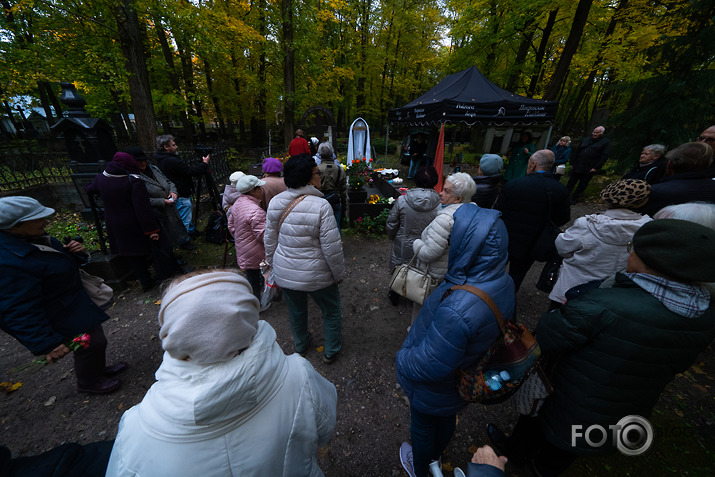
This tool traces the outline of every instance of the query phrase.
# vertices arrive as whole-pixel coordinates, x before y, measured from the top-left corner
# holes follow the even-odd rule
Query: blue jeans
[[[417,171],[424,161],[425,160],[421,157],[418,159],[411,159],[410,165],[407,178],[409,179],[413,178]]]
[[[192,205],[190,197],[179,197],[175,202],[178,214],[188,233],[190,234],[194,232],[195,228],[192,222]],[[187,237],[187,241],[189,240]]]
[[[456,415],[444,416],[437,416],[425,414],[417,411],[411,406],[411,420],[410,427],[411,441],[413,456],[413,468],[417,477],[428,477],[430,474],[429,469],[429,465],[431,461],[439,459],[442,453],[448,445],[454,432],[456,425]]]
[[[296,352],[302,353],[309,347],[308,319],[308,308],[307,299],[309,295],[321,309],[323,319],[324,343],[325,356],[331,357],[338,353],[342,346],[341,334],[342,328],[342,316],[340,294],[338,284],[333,284],[323,289],[311,292],[292,290],[283,288],[283,294],[288,308],[295,348]]]

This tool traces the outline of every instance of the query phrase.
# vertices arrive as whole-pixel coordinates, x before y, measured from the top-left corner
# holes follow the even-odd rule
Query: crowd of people
[[[694,141],[667,151],[660,145],[646,146],[633,170],[600,191],[607,210],[579,218],[565,231],[560,229],[571,220],[571,204],[580,199],[590,180],[604,165],[611,147],[600,125],[571,154],[569,137],[561,137],[553,149],[535,150],[531,135],[524,132],[502,178],[503,158],[485,153],[475,178],[463,172],[449,175],[437,194],[439,175],[429,163],[413,171],[415,186],[395,202],[386,224],[392,243],[390,269],[409,262],[438,283],[423,304],[413,303],[412,323],[395,361],[397,380],[410,402],[410,441],[399,448],[400,461],[410,477],[427,477],[452,439],[458,412],[468,405],[456,390],[454,373],[477,363],[501,334],[491,304],[507,319],[516,320],[516,294],[534,261],[545,261],[535,250],[545,242],[562,263],[549,297],[551,310],[539,319],[536,335],[555,387],[537,416],[520,416],[509,436],[491,424],[487,432],[501,458],[488,445],[478,450],[468,468],[468,476],[501,475],[507,459],[519,465],[528,463],[537,475],[559,475],[580,455],[599,455],[615,448],[571,439],[571,426],[613,425],[627,415],[648,416],[664,387],[715,338],[715,314],[711,307],[715,278],[715,188],[712,145],[715,141],[715,125]],[[340,286],[346,271],[339,223],[346,208],[345,174],[328,142],[311,146],[298,129],[289,160],[264,159],[262,177],[235,172],[222,196],[239,269],[184,270],[172,248],[190,249],[195,227],[190,218],[193,177],[207,172],[209,156],[193,167],[179,161],[173,136],[157,137],[156,166],[138,149],[119,152],[86,190],[102,197],[111,249],[131,266],[145,291],[159,280],[171,280],[164,291],[158,318],[164,356],[155,382],[142,401],[123,415],[106,475],[196,475],[273,475],[320,476],[316,453],[332,436],[336,421],[337,391],[303,356],[313,343],[308,324],[308,296],[320,307],[323,325],[322,362],[330,366],[339,357],[343,342]],[[66,343],[81,332],[90,335],[90,346],[73,352],[78,392],[104,394],[116,390],[127,363],[105,364],[107,341],[100,324],[109,318],[84,290],[79,269],[87,257],[80,243],[72,240],[64,245],[44,232],[53,210],[28,197],[0,197],[1,328],[51,364],[71,352]],[[279,346],[272,326],[259,319],[267,281],[280,287],[287,306],[295,353],[286,357]],[[568,185],[560,183],[556,166],[571,165]],[[491,303],[454,285],[468,285],[482,290]],[[402,298],[391,290],[387,298],[396,306]],[[156,277],[149,275],[148,258],[152,258]]]

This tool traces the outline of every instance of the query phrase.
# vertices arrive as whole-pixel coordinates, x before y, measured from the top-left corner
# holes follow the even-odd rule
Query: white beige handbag
[[[413,266],[415,259],[414,255],[409,263],[400,265],[394,269],[391,279],[390,287],[392,291],[412,301],[421,305],[436,287],[440,283],[429,275],[429,267],[424,271]]]

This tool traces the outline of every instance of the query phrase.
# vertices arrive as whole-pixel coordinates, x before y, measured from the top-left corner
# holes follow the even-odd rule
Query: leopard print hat
[[[648,201],[652,186],[645,181],[636,179],[625,179],[613,183],[606,187],[600,194],[601,199],[607,203],[613,208],[637,209],[645,205]]]

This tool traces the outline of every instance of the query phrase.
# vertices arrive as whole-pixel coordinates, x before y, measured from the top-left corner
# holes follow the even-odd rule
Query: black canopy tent
[[[447,122],[456,123],[464,123],[470,126],[479,123],[501,125],[508,124],[515,125],[519,124],[550,123],[554,120],[558,105],[558,101],[549,101],[530,98],[515,94],[498,87],[486,78],[476,67],[472,67],[446,77],[425,94],[404,106],[390,110],[387,121],[403,123],[413,126],[435,125]]]

